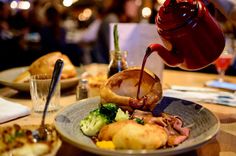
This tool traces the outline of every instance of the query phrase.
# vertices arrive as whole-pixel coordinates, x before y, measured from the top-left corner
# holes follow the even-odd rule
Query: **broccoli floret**
[[[87,116],[82,120],[80,122],[80,127],[83,133],[88,136],[95,136],[103,126],[107,124],[109,121],[107,117],[105,115],[101,114],[99,109],[94,109],[96,110],[91,111],[88,116]]]
[[[109,123],[116,121],[127,119],[129,119],[129,115],[128,112],[123,112],[116,104],[112,103],[107,103],[102,105],[101,106],[101,107],[90,112],[84,119],[80,121],[80,127],[83,133],[88,136],[95,136],[100,130],[103,126]]]
[[[113,103],[105,103],[107,104],[102,104],[100,108],[100,113],[106,115],[109,121],[109,122],[113,122],[116,116],[116,114],[118,110],[119,107],[115,104]]]
[[[124,112],[125,111],[121,111],[123,110],[119,108],[116,115],[115,120],[115,121],[128,120],[129,119],[129,115],[128,111]]]

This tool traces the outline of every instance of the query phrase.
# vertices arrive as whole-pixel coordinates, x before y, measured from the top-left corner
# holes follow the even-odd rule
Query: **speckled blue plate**
[[[131,155],[135,156],[142,155],[147,155],[151,156],[158,155],[173,155],[178,154],[192,150],[196,149],[206,143],[210,140],[216,135],[219,130],[220,124],[219,120],[212,112],[198,104],[188,101],[180,99],[168,97],[163,97],[160,103],[166,103],[167,107],[163,110],[165,112],[182,117],[184,121],[184,126],[191,127],[190,137],[184,142],[176,147],[163,149],[151,150],[108,150],[97,148],[90,138],[85,136],[81,131],[79,124],[80,120],[84,118],[90,111],[96,109],[100,101],[100,97],[95,97],[79,101],[65,108],[58,113],[55,119],[55,126],[57,130],[62,137],[62,139],[75,146],[83,150],[93,153],[101,155],[108,155],[121,156]]]

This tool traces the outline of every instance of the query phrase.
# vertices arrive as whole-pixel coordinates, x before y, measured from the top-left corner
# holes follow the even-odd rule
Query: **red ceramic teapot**
[[[218,24],[210,14],[207,9],[204,5],[202,1],[198,0],[166,0],[164,4],[161,7],[156,18],[157,31],[161,38],[165,47],[159,44],[152,44],[147,48],[146,55],[149,55],[153,52],[157,52],[166,64],[173,67],[177,66],[185,70],[197,70],[205,67],[215,61],[222,52],[224,48],[225,44],[225,40],[223,32]]]

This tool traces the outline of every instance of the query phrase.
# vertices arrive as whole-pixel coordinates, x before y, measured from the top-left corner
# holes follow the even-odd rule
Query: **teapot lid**
[[[156,22],[158,26],[161,30],[167,30],[176,29],[183,26],[183,25],[187,24],[192,21],[192,19],[198,15],[198,5],[196,0],[166,0],[164,4],[161,7],[156,18]]]

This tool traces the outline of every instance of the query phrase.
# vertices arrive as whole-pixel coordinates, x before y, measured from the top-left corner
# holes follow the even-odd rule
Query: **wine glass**
[[[214,63],[215,66],[218,73],[218,81],[223,82],[224,80],[225,73],[228,68],[229,68],[232,63],[234,55],[233,54],[233,50],[228,50],[230,49],[225,48],[221,55],[218,58]]]

